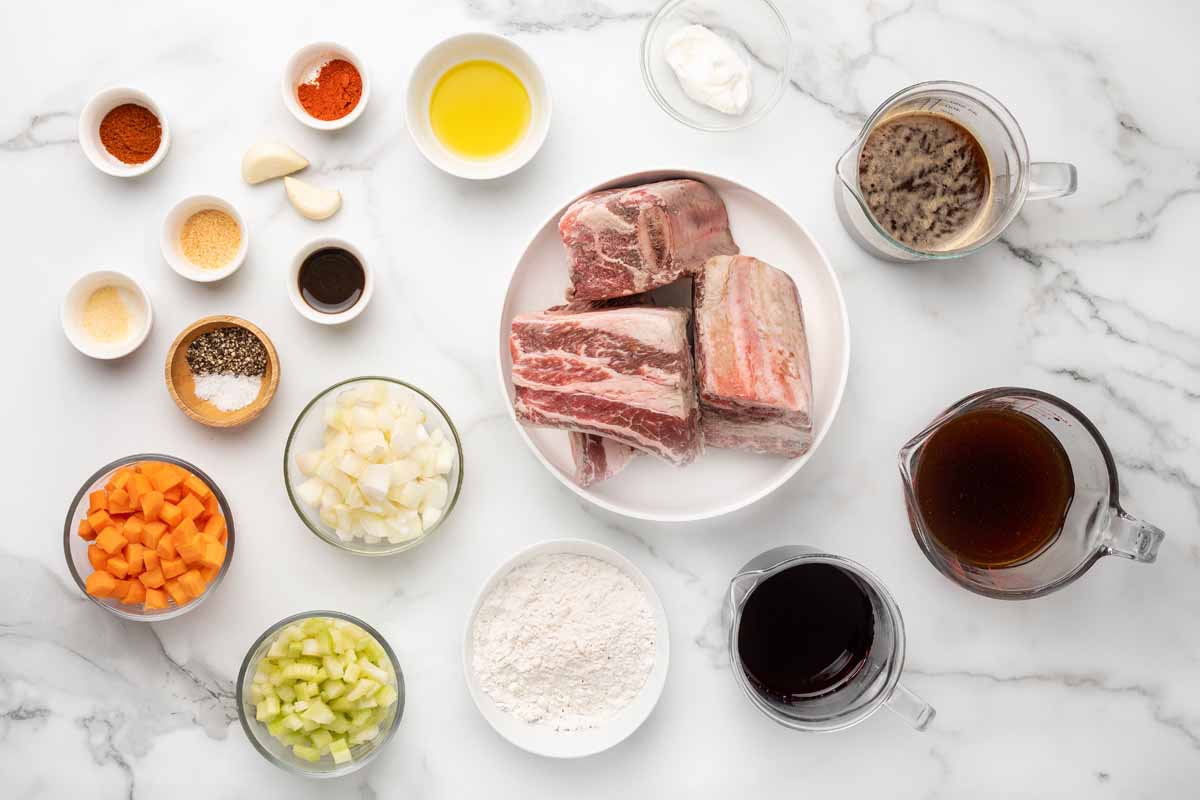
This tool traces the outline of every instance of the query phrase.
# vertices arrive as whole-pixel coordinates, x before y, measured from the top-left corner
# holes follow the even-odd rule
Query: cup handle
[[[1104,542],[1106,554],[1119,556],[1144,563],[1152,563],[1156,560],[1159,547],[1166,534],[1161,529],[1137,519],[1118,509],[1106,533]]]
[[[918,731],[924,731],[937,713],[934,708],[898,682],[891,695],[885,702],[886,707]]]
[[[1067,196],[1073,194],[1077,188],[1077,170],[1074,164],[1063,162],[1034,162],[1029,165],[1028,173],[1030,182],[1026,200],[1041,200]]]

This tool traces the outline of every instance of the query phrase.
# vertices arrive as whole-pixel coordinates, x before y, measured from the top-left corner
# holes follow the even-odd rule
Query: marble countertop
[[[809,797],[1189,797],[1200,780],[1200,331],[1193,298],[1200,285],[1194,241],[1200,205],[1199,11],[1184,2],[782,2],[798,46],[790,89],[766,121],[738,133],[708,136],[683,127],[656,108],[640,80],[637,47],[655,0],[407,0],[388,4],[289,3],[286,15],[252,3],[8,3],[0,14],[11,76],[0,116],[0,207],[7,231],[3,262],[14,296],[2,322],[14,363],[0,401],[12,445],[3,473],[5,534],[0,542],[0,795],[6,798],[133,797],[429,798],[795,795]],[[550,211],[583,187],[635,169],[684,166],[733,176],[779,200],[823,243],[843,282],[855,341],[847,397],[826,442],[801,473],[769,498],[727,518],[684,526],[643,524],[597,512],[551,478],[518,439],[495,381],[495,314],[521,246]],[[972,595],[942,578],[915,547],[904,513],[894,454],[941,407],[978,388],[1009,383],[1045,389],[1082,408],[1106,435],[1119,463],[1125,506],[1168,532],[1155,566],[1106,559],[1070,588],[1038,601],[1008,604]],[[671,620],[671,672],[658,709],[629,740],[600,756],[555,763],[521,752],[497,736],[474,709],[461,675],[460,633],[478,587],[499,561],[526,544],[567,534],[602,541],[632,558],[656,585]],[[1079,194],[1028,208],[1000,241],[975,257],[942,266],[900,267],[865,256],[839,227],[830,195],[832,165],[872,107],[901,86],[936,77],[973,82],[1001,98],[1021,121],[1035,158],[1077,163]],[[771,724],[746,701],[729,674],[718,610],[728,580],[748,557],[785,542],[813,544],[864,562],[889,584],[908,621],[908,684],[939,709],[933,727],[919,735],[885,712],[840,735],[801,735]],[[461,504],[443,534],[404,556],[374,561],[339,554],[305,532],[287,502],[279,469],[285,434],[304,402],[334,380],[366,372],[406,377],[443,400],[464,433],[469,471]],[[239,533],[236,558],[222,588],[193,614],[154,626],[122,623],[82,598],[63,565],[60,516],[84,477],[113,457],[146,450],[175,453],[210,471],[231,498]],[[246,648],[269,623],[312,606],[341,609],[372,622],[398,651],[411,693],[397,737],[370,767],[334,783],[305,782],[267,765],[238,728],[232,685]],[[555,99],[555,119],[543,152],[521,172],[486,184],[440,174],[420,156],[403,128],[402,99],[408,70],[437,39],[470,29],[507,33],[540,60]],[[272,334],[284,366],[277,396],[261,420],[237,431],[203,429],[178,412],[162,384],[162,359],[172,337],[193,319],[218,312],[246,316]],[[115,82],[142,86],[166,108],[175,140],[166,161],[147,178],[124,182],[96,172],[76,144],[77,115],[93,91]],[[73,350],[59,330],[58,303],[75,275],[102,267],[128,269],[155,300],[155,327],[142,349],[116,364],[90,361]],[[368,61],[374,81],[369,109],[350,129],[332,136],[301,128],[279,101],[279,71],[294,48],[322,37],[345,41]],[[236,276],[216,286],[191,285],[168,270],[157,249],[160,219],[180,196],[208,190],[232,199],[250,222],[250,259]],[[327,232],[358,241],[380,273],[371,309],[344,330],[320,329],[293,312],[284,289],[285,268],[301,242]],[[285,139],[314,160],[309,177],[343,191],[345,208],[328,224],[308,223],[291,210],[278,183],[249,188],[237,173],[242,151],[264,135]]]

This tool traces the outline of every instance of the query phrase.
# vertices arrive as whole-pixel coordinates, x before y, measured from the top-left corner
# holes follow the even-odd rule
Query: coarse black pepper
[[[196,337],[188,346],[186,357],[190,371],[195,375],[218,374],[230,374],[252,376],[260,376],[265,373],[268,362],[266,350],[260,340],[247,329],[232,326],[211,330]]]

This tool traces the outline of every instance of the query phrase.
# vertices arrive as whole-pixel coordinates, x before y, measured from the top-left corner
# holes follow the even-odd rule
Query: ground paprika
[[[125,164],[141,164],[153,157],[161,145],[162,131],[160,122],[153,112],[142,106],[132,103],[127,103],[115,107],[105,115],[100,124],[99,133],[101,143],[110,154]]]
[[[344,59],[333,59],[322,66],[314,81],[300,84],[297,88],[297,98],[307,113],[319,120],[330,121],[342,118],[351,112],[357,105],[361,97],[363,89],[362,77],[354,65]]]

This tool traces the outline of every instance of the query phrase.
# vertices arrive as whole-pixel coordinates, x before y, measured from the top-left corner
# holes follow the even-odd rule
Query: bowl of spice
[[[346,47],[332,42],[317,42],[301,48],[289,60],[284,71],[281,88],[285,105],[301,123],[318,130],[335,130],[343,128],[355,121],[364,112],[369,96],[369,79],[363,62]]]
[[[294,257],[289,274],[288,296],[296,310],[304,317],[320,324],[335,325],[348,322],[363,312],[373,296],[374,284],[373,276],[362,253],[348,241],[335,237],[321,237],[308,242]]]
[[[248,236],[245,221],[232,204],[215,195],[193,195],[178,202],[166,215],[161,231],[160,244],[164,258],[174,271],[187,279],[199,282],[211,282],[223,279],[237,270],[244,262],[248,246]]]
[[[239,317],[219,315],[203,318],[184,329],[176,338],[168,351],[165,376],[168,390],[177,405],[191,419],[213,427],[234,427],[255,419],[271,401],[277,388],[280,368],[277,353],[271,341],[259,327]]]
[[[77,280],[66,293],[61,311],[61,320],[64,331],[70,343],[83,354],[98,359],[114,359],[129,354],[145,341],[152,325],[153,313],[149,297],[143,288],[126,273],[109,270],[87,273]]]
[[[111,87],[96,94],[82,110],[79,123],[79,142],[86,156],[96,168],[107,174],[119,177],[133,177],[144,174],[155,168],[164,158],[169,148],[170,134],[166,119],[159,107],[145,92],[129,87]]]

